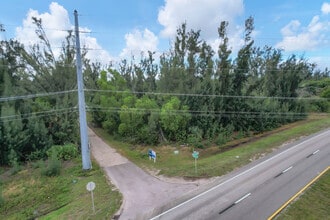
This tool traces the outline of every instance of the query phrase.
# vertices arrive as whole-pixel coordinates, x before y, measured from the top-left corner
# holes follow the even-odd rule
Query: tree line
[[[305,118],[309,111],[329,112],[329,73],[327,69],[323,71],[318,70],[316,65],[294,55],[284,60],[283,51],[269,46],[259,47],[255,46],[252,36],[254,29],[254,20],[250,16],[245,22],[244,45],[238,52],[235,59],[229,45],[227,32],[228,22],[224,21],[218,26],[219,46],[216,52],[200,35],[200,30],[188,30],[185,23],[178,27],[176,37],[171,48],[158,59],[156,53],[150,51],[146,54],[142,54],[137,62],[135,57],[130,60],[122,60],[119,65],[103,66],[86,58],[87,51],[83,48],[82,56],[87,109],[92,125],[101,127],[111,134],[123,140],[136,144],[159,144],[165,142],[193,143],[196,147],[205,147],[208,143],[223,144],[235,135],[244,136],[273,129],[281,125]],[[40,19],[33,18],[39,43],[29,48],[14,40],[1,41],[0,57],[0,128],[1,164],[9,164],[14,160],[24,161],[44,158],[50,146],[74,143],[79,146],[79,138],[77,103],[77,92],[74,39],[74,35],[70,30],[63,42],[60,56],[56,57],[45,33]]]

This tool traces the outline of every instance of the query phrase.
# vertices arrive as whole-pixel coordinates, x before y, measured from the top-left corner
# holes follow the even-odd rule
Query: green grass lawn
[[[324,174],[313,184],[299,197],[294,201],[274,219],[281,220],[297,220],[306,219],[325,220],[330,219],[330,170],[329,170]]]
[[[225,174],[252,161],[261,157],[279,147],[285,143],[330,127],[330,117],[326,116],[321,117],[311,117],[305,120],[284,126],[275,131],[263,134],[261,138],[251,137],[251,140],[244,139],[231,142],[222,147],[214,146],[204,149],[197,149],[192,146],[182,146],[171,144],[164,146],[140,146],[116,141],[103,130],[97,128],[93,130],[106,141],[111,146],[117,149],[117,151],[142,168],[170,177],[175,176],[190,178],[200,178],[218,176]],[[157,156],[157,162],[154,163],[148,159],[147,153],[149,148],[155,149]],[[193,149],[199,151],[199,157],[197,160],[197,175],[194,166],[194,159],[192,156]],[[224,147],[229,149],[223,152],[221,151]],[[174,154],[175,149],[180,153]],[[248,143],[239,144],[240,141]]]
[[[93,169],[89,171],[83,171],[80,158],[73,161],[62,163],[61,175],[56,177],[49,177],[41,175],[40,168],[36,168],[35,164],[26,165],[21,171],[12,176],[9,171],[1,173],[2,202],[0,209],[0,213],[1,219],[33,219],[37,217],[40,219],[108,219],[120,208],[122,198],[119,192],[110,184],[107,181],[102,170],[93,162]],[[90,192],[86,190],[86,184],[90,181],[95,182],[96,186],[94,192],[95,215],[93,212]]]

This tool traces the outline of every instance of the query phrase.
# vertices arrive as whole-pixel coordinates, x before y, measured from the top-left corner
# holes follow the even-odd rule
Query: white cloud
[[[322,13],[325,14],[329,14],[330,12],[330,3],[324,2],[321,8]]]
[[[161,33],[163,37],[171,37],[175,36],[177,28],[186,21],[188,29],[201,30],[206,39],[211,39],[217,37],[217,29],[221,21],[228,21],[230,25],[234,25],[233,24],[235,17],[242,14],[244,10],[243,0],[207,0],[209,1],[201,0],[166,0],[164,5],[160,10],[158,16],[158,20],[160,24],[164,26],[164,28]]]
[[[31,9],[28,12],[25,19],[23,21],[22,27],[16,27],[16,39],[22,43],[27,46],[35,44],[40,41],[35,33],[36,26],[33,23],[32,16],[42,20],[42,24],[44,28],[45,32],[54,52],[55,56],[59,56],[61,49],[62,44],[65,40],[65,37],[68,35],[67,30],[74,30],[74,25],[70,21],[69,15],[66,9],[62,6],[55,2],[52,2],[49,7],[49,12],[41,13],[35,10]],[[87,57],[93,61],[98,61],[104,64],[108,64],[112,58],[110,56],[97,42],[96,38],[91,37],[85,34],[80,34],[81,47],[82,46],[93,49],[88,51]],[[80,27],[80,30],[86,31],[90,31],[87,27]]]
[[[301,25],[301,24],[298,20],[294,20],[292,21],[287,25],[283,28],[281,30],[282,35],[285,36],[294,36],[299,29]]]
[[[326,68],[330,69],[329,68],[329,57],[327,56],[312,56],[312,58],[311,56],[309,60],[312,64],[313,63],[317,64],[318,68],[318,69],[323,70]]]
[[[201,29],[201,38],[207,41],[211,45],[214,50],[217,50],[219,44],[218,31],[217,31],[221,21],[228,21],[229,24],[227,32],[230,40],[229,45],[233,51],[235,51],[242,46],[241,35],[244,29],[243,24],[239,26],[235,24],[235,19],[244,13],[244,7],[243,0],[206,0],[165,0],[165,5],[159,10],[158,17],[158,22],[164,27],[160,34],[164,37],[172,39],[175,37],[177,28],[181,26],[182,23],[186,23],[188,31],[192,29],[196,31]]]
[[[275,46],[282,49],[288,51],[299,51],[314,50],[326,44],[327,44],[326,35],[330,26],[330,23],[327,21],[321,21],[319,16],[314,16],[308,26],[302,26],[300,22],[296,20],[292,21],[280,30],[284,39]]]
[[[141,52],[145,53],[149,51],[153,52],[157,51],[158,42],[158,38],[157,37],[154,33],[147,29],[145,29],[142,31],[137,29],[132,32],[125,35],[126,45],[126,46],[122,51],[120,55],[121,58],[132,58],[132,56],[137,57],[141,56]]]

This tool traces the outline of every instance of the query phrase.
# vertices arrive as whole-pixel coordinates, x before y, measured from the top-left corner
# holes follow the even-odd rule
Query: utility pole
[[[90,151],[89,147],[88,134],[87,126],[86,113],[85,105],[84,86],[83,80],[82,65],[81,59],[80,42],[79,35],[78,14],[76,9],[74,12],[75,21],[76,53],[76,63],[77,73],[78,95],[79,113],[80,131],[81,147],[82,161],[83,169],[86,170],[92,169],[91,168]]]

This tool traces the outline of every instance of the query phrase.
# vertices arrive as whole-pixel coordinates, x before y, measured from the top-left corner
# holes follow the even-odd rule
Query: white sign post
[[[95,188],[95,183],[91,181],[92,182],[88,182],[86,186],[86,189],[91,192],[92,204],[93,214],[95,214],[95,209],[94,202],[93,191]]]

